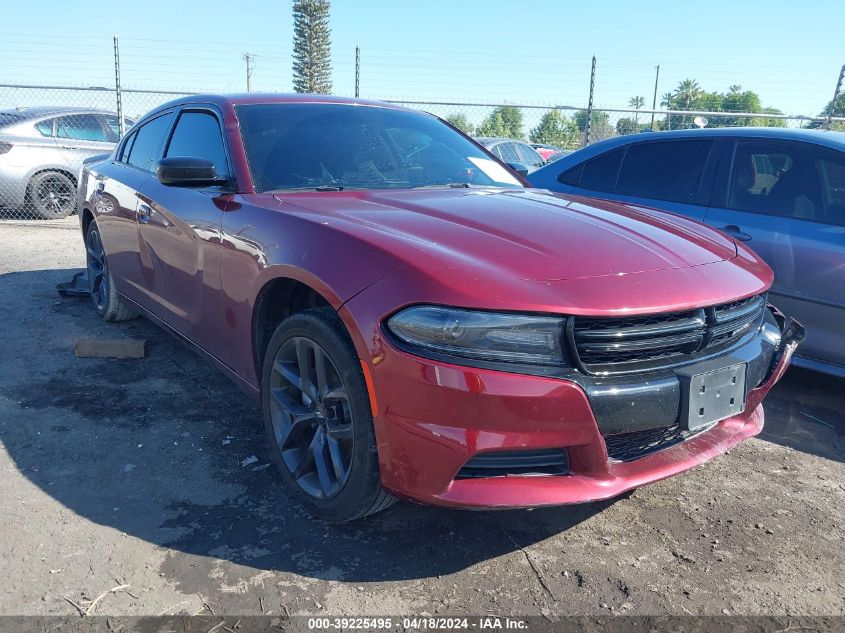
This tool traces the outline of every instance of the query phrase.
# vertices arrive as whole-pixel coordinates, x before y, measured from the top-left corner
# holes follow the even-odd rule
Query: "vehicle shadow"
[[[332,526],[311,517],[281,489],[281,480],[269,463],[258,407],[216,370],[175,339],[143,319],[109,325],[96,318],[86,299],[58,297],[54,284],[71,278],[75,270],[51,270],[0,275],[0,318],[12,325],[0,332],[0,346],[8,352],[0,356],[0,440],[18,472],[77,516],[170,550],[161,573],[184,587],[208,587],[208,576],[220,559],[259,570],[288,571],[313,579],[355,581],[405,580],[449,574],[517,550],[566,530],[611,506],[613,502],[526,511],[474,512],[432,508],[402,502],[377,515],[348,524]],[[76,359],[72,351],[76,337],[146,338],[149,355],[137,360]]]
[[[845,380],[798,367],[791,367],[777,385],[772,389],[765,402],[766,417],[764,429],[759,437],[764,440],[829,459],[845,463],[845,391]]]

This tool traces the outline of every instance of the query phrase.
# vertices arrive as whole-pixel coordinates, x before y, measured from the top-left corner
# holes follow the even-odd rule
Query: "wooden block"
[[[146,339],[76,339],[74,346],[75,357],[112,358],[144,358],[146,354]]]

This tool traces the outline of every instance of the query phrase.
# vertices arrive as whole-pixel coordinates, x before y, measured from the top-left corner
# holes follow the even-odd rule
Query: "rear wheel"
[[[92,221],[89,225],[86,234],[86,253],[87,273],[89,284],[89,293],[96,312],[105,321],[123,321],[135,318],[139,315],[128,305],[120,299],[115,289],[112,277],[110,272],[104,247],[96,224]]]
[[[76,186],[73,180],[66,174],[59,172],[42,172],[33,176],[28,186],[27,195],[29,209],[38,216],[45,219],[58,219],[66,217],[74,210],[76,195]]]
[[[265,427],[272,449],[272,457],[288,488],[316,517],[333,522],[348,521],[382,510],[396,501],[382,489],[368,392],[357,356],[340,319],[329,309],[315,309],[292,315],[279,325],[269,343],[263,367],[262,396]]]

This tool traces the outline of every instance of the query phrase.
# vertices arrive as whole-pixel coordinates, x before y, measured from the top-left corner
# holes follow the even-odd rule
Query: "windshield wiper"
[[[328,192],[343,191],[345,187],[338,185],[322,185],[315,188],[315,191],[320,192]]]

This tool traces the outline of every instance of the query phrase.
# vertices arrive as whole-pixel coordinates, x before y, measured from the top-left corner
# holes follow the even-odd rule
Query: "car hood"
[[[350,232],[381,233],[383,238],[410,243],[447,267],[477,270],[524,280],[547,281],[597,277],[693,267],[731,259],[737,255],[735,244],[725,236],[701,224],[671,214],[615,202],[551,193],[544,190],[513,190],[473,188],[385,191],[359,191],[283,194],[273,194],[277,200],[318,214],[322,221],[343,225]]]

